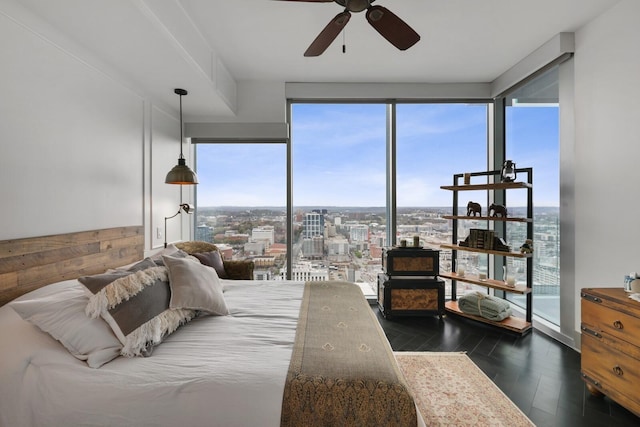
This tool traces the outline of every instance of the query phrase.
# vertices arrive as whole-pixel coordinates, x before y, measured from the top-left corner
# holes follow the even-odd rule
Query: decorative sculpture
[[[525,243],[522,244],[520,248],[520,252],[524,254],[525,253],[533,253],[533,244],[532,239],[526,239]]]
[[[516,179],[516,163],[511,160],[506,160],[503,165],[501,172],[501,182],[514,182]]]
[[[477,212],[478,216],[482,216],[481,213],[481,205],[478,203],[471,201],[469,201],[467,207],[467,216],[476,216]]]
[[[507,209],[504,205],[494,204],[492,203],[489,208],[489,215],[492,217],[497,217],[499,216],[504,218],[507,217]]]

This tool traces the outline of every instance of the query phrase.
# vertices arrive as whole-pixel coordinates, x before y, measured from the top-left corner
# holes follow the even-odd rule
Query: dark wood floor
[[[580,353],[536,331],[521,336],[453,315],[447,315],[442,322],[436,317],[408,317],[396,316],[389,320],[382,317],[377,307],[372,305],[389,340],[394,351],[464,351],[537,426],[571,427],[584,426],[610,426],[615,427],[640,426],[640,419],[608,398],[594,397],[587,391],[580,377]]]

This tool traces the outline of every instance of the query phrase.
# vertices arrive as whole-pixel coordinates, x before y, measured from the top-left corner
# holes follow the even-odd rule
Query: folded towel
[[[462,312],[478,316],[494,321],[500,321],[510,316],[512,312],[509,303],[503,299],[488,295],[478,291],[475,291],[461,296],[458,300],[458,307]]]

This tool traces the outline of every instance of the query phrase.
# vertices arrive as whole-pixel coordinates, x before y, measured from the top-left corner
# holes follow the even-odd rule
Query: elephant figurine
[[[504,218],[507,217],[507,208],[503,205],[495,204],[491,204],[489,208],[489,215],[493,217],[497,217],[499,216]]]
[[[532,239],[527,239],[526,238],[525,243],[522,244],[520,248],[520,252],[524,254],[527,253],[533,253],[533,243]]]
[[[469,201],[467,207],[467,216],[476,216],[477,212],[478,216],[482,216],[481,211],[481,205],[478,203],[471,201]]]

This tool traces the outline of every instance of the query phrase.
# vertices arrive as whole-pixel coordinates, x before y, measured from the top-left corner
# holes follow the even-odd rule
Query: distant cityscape
[[[386,236],[386,211],[384,207],[310,207],[294,208],[292,245],[293,255],[291,280],[345,280],[361,284],[365,294],[376,294],[378,274],[382,272],[382,248],[390,246]],[[251,259],[255,262],[254,280],[282,280],[287,277],[286,254],[286,209],[282,207],[197,207],[196,239],[216,243],[226,259]],[[450,207],[437,207],[397,208],[396,244],[405,239],[411,247],[416,236],[421,247],[440,250],[440,271],[452,271],[451,251],[440,248],[441,243],[452,243],[452,221],[442,216],[452,214]],[[533,243],[534,255],[533,287],[534,295],[559,296],[559,208],[555,207],[534,208],[534,228]],[[483,254],[458,251],[458,264],[463,263],[466,270],[472,273],[487,272],[488,257]],[[515,252],[526,240],[526,223],[508,222],[505,241]],[[519,258],[507,258],[507,270],[523,284],[526,280],[526,262]],[[459,220],[458,236],[462,241],[471,228],[489,228],[486,220]],[[510,217],[525,217],[525,208],[509,208]],[[473,285],[459,283],[457,290],[474,289]]]

